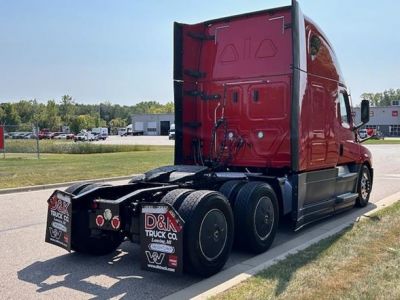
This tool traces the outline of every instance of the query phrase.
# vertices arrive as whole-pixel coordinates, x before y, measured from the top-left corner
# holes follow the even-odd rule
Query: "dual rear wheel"
[[[239,248],[256,253],[260,253],[269,249],[275,237],[278,225],[279,219],[278,201],[275,193],[272,187],[268,183],[253,181],[255,182],[229,181],[220,187],[220,192],[224,194],[229,200],[233,208],[235,223],[235,245]]]
[[[184,267],[185,271],[203,276],[210,276],[220,271],[227,261],[234,242],[239,248],[256,253],[264,252],[270,247],[275,237],[279,221],[279,211],[277,197],[272,187],[264,182],[247,182],[239,180],[232,180],[223,184],[218,192],[207,190],[178,189],[170,191],[162,198],[161,202],[170,204],[176,209],[185,222],[184,231]],[[99,255],[106,254],[114,251],[124,239],[118,232],[111,232],[95,234],[89,229],[87,212],[80,211],[75,213],[74,220],[72,224],[72,247],[75,251]],[[359,175],[358,190],[359,196],[355,205],[363,207],[368,203],[372,183],[371,174],[367,166],[363,166]],[[84,183],[71,186],[66,191],[74,195],[80,195],[100,185]]]
[[[174,190],[165,195],[161,202],[170,204],[177,210],[185,222],[184,231],[184,267],[185,271],[203,276],[209,276],[220,271],[225,264],[231,251],[234,240],[236,245],[243,249],[256,253],[264,252],[270,247],[275,236],[279,217],[277,199],[273,190],[268,184],[260,182],[247,182],[232,180],[222,185],[219,192],[206,190],[195,191],[186,189],[180,189]]]
[[[234,242],[241,248],[258,253],[265,251],[270,247],[275,236],[278,220],[278,209],[276,195],[267,183],[257,182],[229,181],[221,187],[220,192],[205,190],[177,189],[169,192],[162,198],[161,202],[170,204],[176,209],[185,222],[184,230],[183,251],[184,268],[186,272],[193,273],[203,276],[210,276],[220,271],[228,259]],[[97,255],[102,255],[114,252],[123,240],[123,236],[116,232],[90,231],[88,211],[80,210],[74,213],[72,225],[72,249],[79,252]],[[100,185],[84,183],[72,186],[65,191],[78,196]]]
[[[184,230],[183,247],[183,254],[184,268],[186,272],[193,273],[203,276],[209,276],[218,272],[225,264],[229,256],[232,247],[234,234],[234,220],[232,210],[228,201],[222,194],[214,191],[204,190],[195,191],[183,189],[177,189],[165,195],[161,202],[168,203],[176,209],[185,222]]]

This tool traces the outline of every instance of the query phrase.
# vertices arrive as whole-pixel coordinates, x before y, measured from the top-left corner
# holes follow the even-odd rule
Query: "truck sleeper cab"
[[[141,244],[142,265],[145,269],[176,273],[182,270],[207,277],[221,270],[228,258],[233,245],[255,253],[266,251],[273,242],[279,221],[284,216],[298,229],[311,222],[352,207],[367,205],[372,186],[373,172],[370,152],[359,143],[356,130],[368,121],[369,113],[368,101],[362,101],[362,124],[355,125],[352,118],[350,98],[332,47],[325,36],[315,23],[303,15],[297,2],[293,1],[292,5],[190,25],[175,23],[174,32],[175,164],[155,169],[133,179],[127,185],[111,186],[84,183],[72,186],[64,192],[56,191],[49,200],[49,210],[46,240],[69,250],[94,254],[106,254],[114,251],[125,238]],[[70,223],[55,219],[60,215],[50,212],[58,207],[68,207],[72,216]]]

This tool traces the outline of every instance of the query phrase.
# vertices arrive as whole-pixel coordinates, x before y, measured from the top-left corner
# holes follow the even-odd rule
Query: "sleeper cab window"
[[[311,56],[311,57],[313,61],[319,52],[321,47],[321,41],[319,37],[317,35],[313,34],[310,39],[309,44],[310,42],[309,48],[309,52]]]

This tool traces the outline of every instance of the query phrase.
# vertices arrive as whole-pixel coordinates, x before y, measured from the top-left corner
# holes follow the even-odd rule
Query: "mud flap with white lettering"
[[[164,203],[142,203],[142,207],[140,219],[140,232],[141,254],[141,265],[142,269],[153,271],[170,273],[181,274],[183,269],[183,230],[184,222],[174,208],[168,204]]]
[[[72,205],[72,199],[73,195],[56,189],[48,200],[48,211],[47,220],[45,241],[52,244],[56,245],[71,252],[71,227]]]

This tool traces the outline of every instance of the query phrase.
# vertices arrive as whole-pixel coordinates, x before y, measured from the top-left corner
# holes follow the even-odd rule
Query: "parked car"
[[[20,134],[20,132],[12,132],[11,134],[11,138],[14,139],[18,139]]]
[[[108,136],[108,134],[102,133],[98,133],[100,134],[93,133],[96,139],[99,140],[106,140]]]
[[[367,130],[365,129],[360,129],[358,132],[358,134],[361,139],[364,139],[368,137]]]
[[[169,140],[175,140],[175,124],[172,124],[169,130]]]
[[[10,132],[9,134],[9,138],[14,139],[16,138],[16,135],[20,134],[17,132]]]
[[[32,133],[29,132],[14,132],[12,136],[12,139],[25,139],[25,135],[26,136],[28,135]],[[27,138],[29,138],[28,136]]]
[[[62,134],[58,134],[53,137],[53,139],[67,139],[67,134],[63,133]]]
[[[104,127],[98,127],[96,128],[92,128],[91,133],[94,133],[92,134],[97,135],[102,134],[104,137],[104,134],[107,138],[108,134],[108,128]]]
[[[51,136],[52,140],[53,139],[60,135],[65,134],[62,132],[53,132],[53,134]]]
[[[74,140],[75,142],[80,141],[87,141],[87,138],[85,133],[80,133],[76,135],[75,134]]]
[[[86,135],[83,133],[77,133],[79,134],[75,135],[74,140],[75,142],[82,141],[86,141],[87,139],[86,140]]]
[[[36,139],[37,137],[36,135],[30,132],[28,134],[27,132],[24,136],[23,134],[23,139]]]
[[[127,128],[123,127],[124,128],[119,128],[118,131],[118,135],[122,136],[120,137],[124,136],[127,136]]]
[[[360,129],[358,132],[358,136],[359,134],[360,139],[364,139],[368,138],[373,139],[384,139],[384,136],[382,132],[376,129],[369,128],[367,129]]]
[[[40,129],[38,136],[39,139],[45,139],[49,138],[47,136],[50,131],[49,129],[45,128],[41,130]]]
[[[74,140],[75,142],[80,141],[92,141],[99,140],[90,132],[82,132],[78,134],[74,137]]]
[[[54,136],[54,132],[47,132],[46,134],[45,132],[44,139],[52,139]]]
[[[368,129],[367,132],[368,132],[368,136],[372,139],[378,140],[380,139],[384,139],[384,136],[382,132],[376,129]]]

